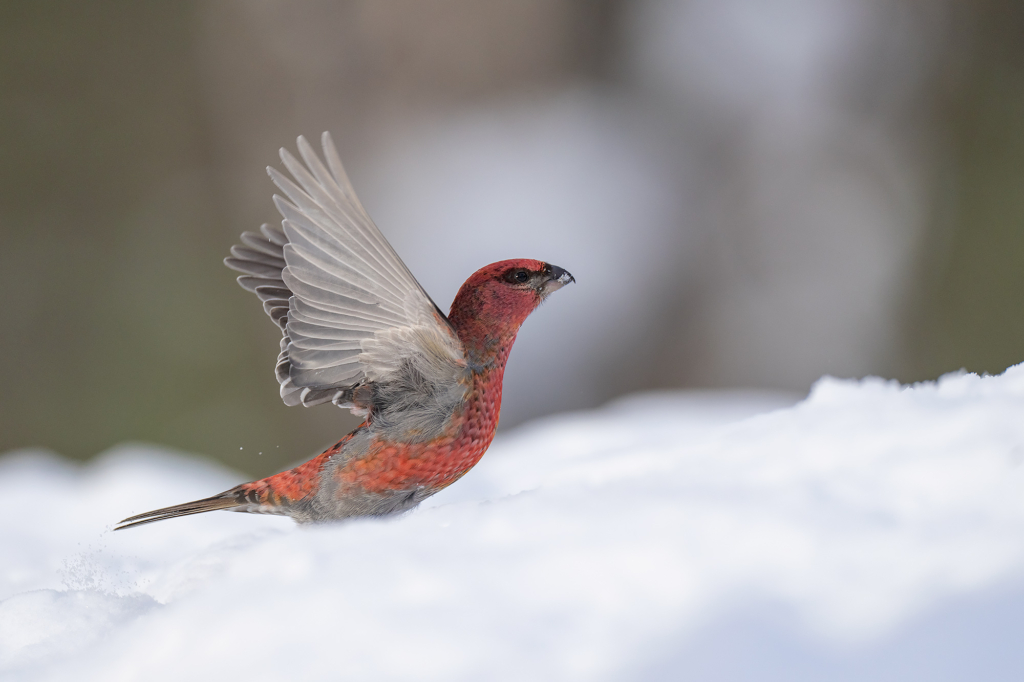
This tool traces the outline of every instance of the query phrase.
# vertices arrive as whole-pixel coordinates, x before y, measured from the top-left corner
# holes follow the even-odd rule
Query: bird
[[[309,407],[329,403],[363,417],[361,425],[320,454],[299,466],[206,498],[132,516],[116,524],[115,530],[216,510],[283,515],[303,524],[392,515],[415,508],[421,501],[454,483],[476,465],[492,442],[498,424],[505,364],[522,323],[551,293],[576,280],[567,270],[540,260],[514,259],[491,263],[473,273],[459,289],[447,317],[432,300],[371,219],[357,197],[329,133],[322,134],[323,161],[304,137],[298,137],[297,148],[304,164],[283,147],[279,157],[292,178],[269,166],[268,173],[283,195],[272,198],[282,217],[281,227],[262,225],[259,232],[244,232],[224,264],[240,273],[237,283],[257,296],[282,335],[275,371],[285,405]]]

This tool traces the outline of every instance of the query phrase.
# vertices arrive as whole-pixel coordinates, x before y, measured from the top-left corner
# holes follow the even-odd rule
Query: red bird
[[[522,322],[548,295],[575,279],[560,267],[529,259],[504,260],[479,269],[461,286],[447,318],[429,297],[369,217],[354,193],[328,132],[322,138],[326,167],[303,137],[297,139],[305,167],[283,148],[280,157],[298,185],[271,167],[267,172],[288,198],[273,196],[283,219],[281,230],[263,224],[261,234],[245,232],[224,263],[241,273],[239,284],[259,297],[266,312],[284,331],[276,371],[285,404],[309,406],[330,402],[366,418],[360,426],[322,454],[294,469],[238,486],[219,495],[134,516],[122,521],[117,529],[214,510],[287,515],[299,522],[321,522],[359,516],[382,516],[407,510],[456,481],[478,462],[493,439],[498,420],[505,363]]]

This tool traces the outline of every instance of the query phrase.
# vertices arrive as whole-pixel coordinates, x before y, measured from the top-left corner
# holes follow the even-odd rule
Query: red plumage
[[[301,136],[298,143],[305,167],[283,149],[282,159],[299,185],[270,168],[270,175],[289,198],[274,197],[284,218],[281,231],[263,225],[261,234],[245,233],[226,264],[243,273],[238,282],[258,295],[284,334],[276,371],[285,403],[309,406],[329,402],[366,416],[363,423],[326,452],[297,467],[205,499],[126,518],[117,529],[216,509],[288,515],[300,522],[318,522],[358,516],[378,516],[404,511],[459,479],[480,460],[493,438],[498,423],[505,363],[522,322],[551,292],[574,280],[566,271],[538,260],[519,259],[496,262],[477,271],[460,288],[447,318],[438,310],[363,210],[341,166],[328,133],[323,138],[326,167]]]

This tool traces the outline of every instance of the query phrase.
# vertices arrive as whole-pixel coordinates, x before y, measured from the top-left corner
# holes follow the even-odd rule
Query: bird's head
[[[541,261],[528,259],[513,259],[493,263],[482,268],[469,277],[460,289],[453,302],[449,318],[468,350],[506,354],[522,322],[548,295],[575,280],[571,274],[559,267]]]

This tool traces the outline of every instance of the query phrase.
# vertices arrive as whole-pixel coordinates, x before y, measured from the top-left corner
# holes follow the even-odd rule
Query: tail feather
[[[236,490],[231,490],[219,495],[194,501],[155,510],[127,518],[119,522],[113,530],[121,530],[132,527],[172,518],[218,510],[223,510],[246,506],[247,502],[239,497]]]
[[[323,466],[333,456],[352,438],[355,431],[322,454],[297,467],[260,480],[242,484],[215,496],[154,510],[124,519],[115,526],[114,531],[172,518],[218,510],[231,510],[255,513],[287,515],[297,519],[305,518],[305,501],[315,493]]]

